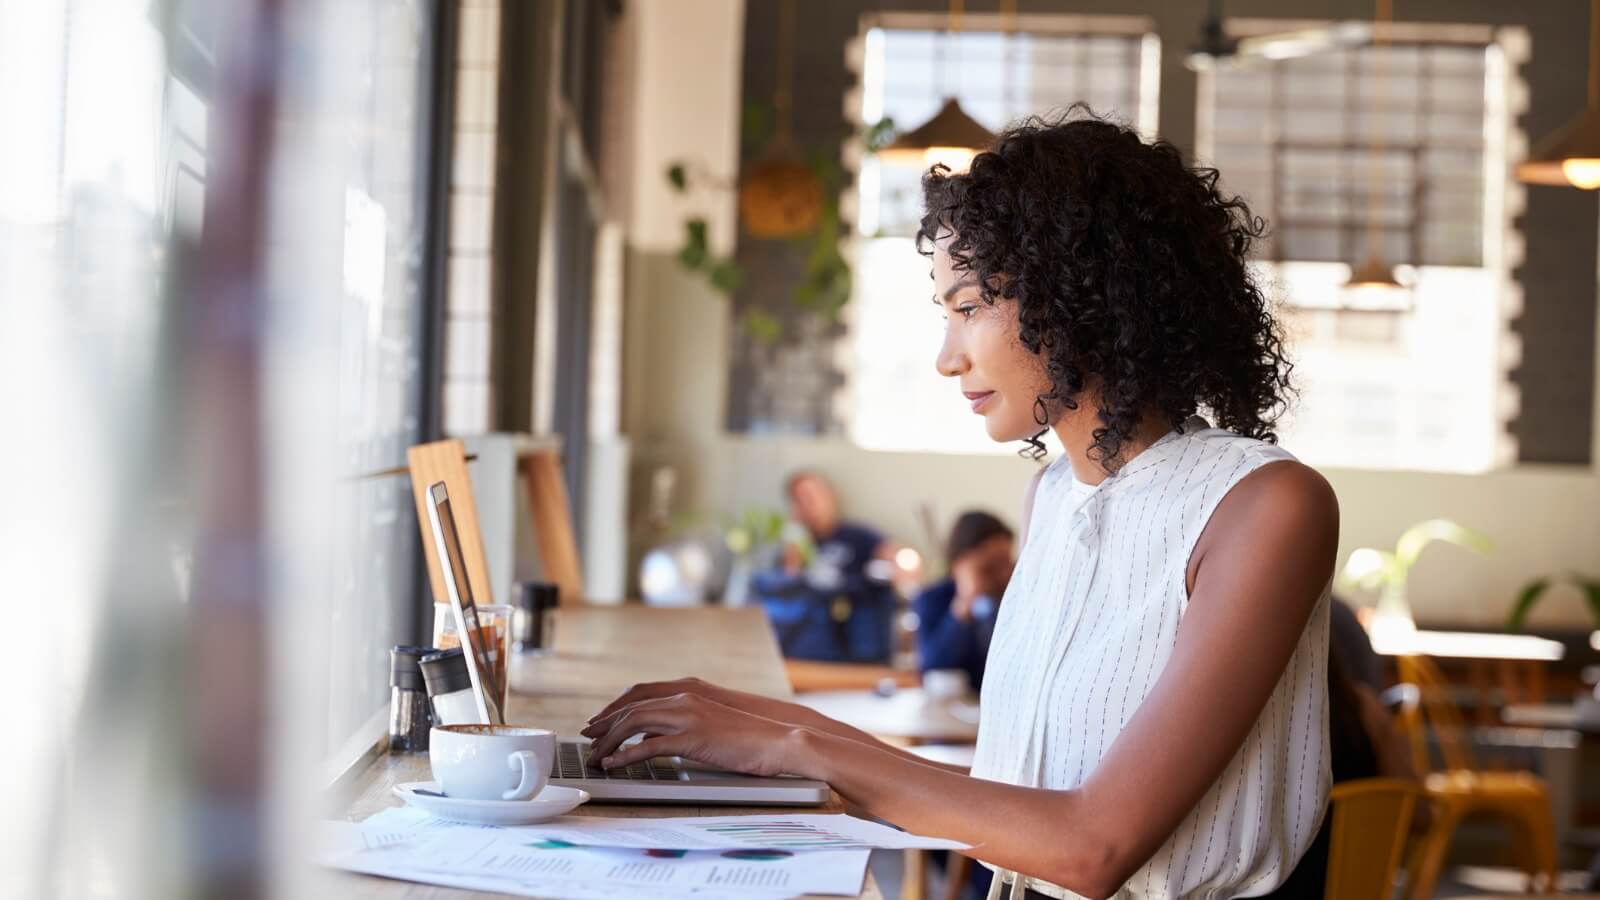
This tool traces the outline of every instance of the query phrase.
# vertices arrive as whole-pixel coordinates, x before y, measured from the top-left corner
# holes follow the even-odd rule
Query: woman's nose
[[[947,330],[944,341],[935,361],[936,367],[940,374],[946,377],[957,377],[964,373],[970,366],[970,362],[962,349]]]

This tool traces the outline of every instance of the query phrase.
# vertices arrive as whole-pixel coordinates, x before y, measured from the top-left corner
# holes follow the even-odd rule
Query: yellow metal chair
[[[1330,791],[1332,821],[1325,895],[1326,900],[1369,900],[1391,897],[1396,872],[1401,859],[1416,803],[1423,793],[1421,787],[1412,780],[1400,778],[1365,778],[1335,784]]]
[[[1408,739],[1417,771],[1422,772],[1424,792],[1432,807],[1434,819],[1414,854],[1407,895],[1412,900],[1431,899],[1457,825],[1469,815],[1487,814],[1511,826],[1516,857],[1534,889],[1555,890],[1557,854],[1552,810],[1547,784],[1533,773],[1479,770],[1461,717],[1448,695],[1448,685],[1432,660],[1421,655],[1396,658],[1400,680],[1417,686],[1419,701],[1405,704],[1398,719]],[[1442,771],[1433,771],[1425,737],[1430,728],[1436,737],[1444,764]]]

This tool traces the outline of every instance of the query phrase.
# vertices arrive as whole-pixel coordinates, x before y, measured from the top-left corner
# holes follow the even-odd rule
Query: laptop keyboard
[[[556,757],[553,761],[550,777],[568,779],[626,781],[680,781],[679,771],[668,758],[662,757],[631,764],[623,768],[606,770],[594,765],[588,765],[583,758],[583,745],[571,742],[558,743]]]

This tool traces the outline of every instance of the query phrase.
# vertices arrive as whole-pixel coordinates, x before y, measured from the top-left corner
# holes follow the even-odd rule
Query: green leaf
[[[679,192],[685,191],[687,187],[687,175],[685,167],[682,163],[673,163],[667,170],[667,177],[672,186]]]
[[[1423,549],[1431,542],[1438,541],[1449,543],[1480,553],[1487,553],[1492,547],[1487,537],[1474,530],[1445,519],[1432,519],[1418,523],[1405,531],[1397,541],[1395,555],[1403,571],[1408,571],[1415,563]]]
[[[772,111],[766,104],[754,101],[744,103],[741,113],[740,128],[742,145],[747,149],[754,149],[766,141],[772,127]]]
[[[704,246],[691,242],[680,249],[678,256],[679,262],[686,268],[692,271],[698,270],[705,264],[707,256]]]
[[[861,138],[868,154],[875,154],[891,144],[897,135],[894,119],[887,116],[866,127]]]
[[[678,258],[681,264],[692,271],[699,270],[707,264],[709,256],[707,223],[702,219],[691,219],[686,224],[686,243],[679,251]]]
[[[712,265],[709,272],[709,278],[713,287],[725,294],[731,295],[736,291],[742,279],[742,270],[740,266],[731,260],[725,259],[717,262]]]
[[[753,338],[762,343],[770,344],[775,342],[781,334],[781,323],[776,317],[764,310],[752,307],[747,309],[743,317],[745,330]]]
[[[1529,583],[1520,590],[1508,616],[1506,625],[1509,631],[1520,631],[1524,628],[1525,619],[1538,599],[1550,585],[1550,580],[1546,578],[1540,578]]]
[[[1394,569],[1394,555],[1390,552],[1364,546],[1353,551],[1337,577],[1338,586],[1345,591],[1355,588],[1373,590],[1385,584],[1392,576]]]
[[[1600,630],[1600,580],[1583,580],[1582,584],[1585,595],[1585,600],[1596,628]]]
[[[808,155],[807,163],[813,172],[826,188],[831,187],[842,171],[839,161],[832,152],[825,150],[817,150]]]

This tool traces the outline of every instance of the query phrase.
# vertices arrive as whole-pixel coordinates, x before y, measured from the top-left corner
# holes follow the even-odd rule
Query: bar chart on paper
[[[697,824],[692,827],[714,836],[748,846],[788,849],[832,849],[861,846],[861,839],[837,833],[814,823],[790,819],[766,819],[740,816],[738,820]]]
[[[578,845],[650,849],[709,850],[713,849],[807,851],[839,850],[848,848],[923,849],[967,849],[967,845],[945,839],[925,837],[905,832],[887,825],[840,814],[793,814],[785,815],[679,817],[656,819],[617,819],[597,817],[567,817],[519,830],[531,836],[565,841]]]

